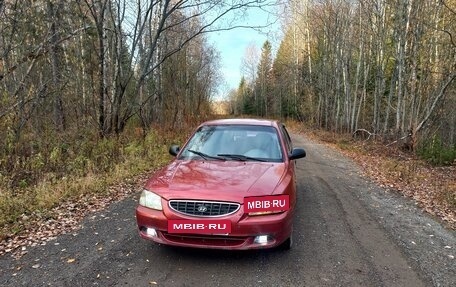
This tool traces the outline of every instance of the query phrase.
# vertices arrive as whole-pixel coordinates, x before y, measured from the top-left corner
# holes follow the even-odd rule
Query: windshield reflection
[[[224,125],[222,126],[203,126],[192,137],[184,149],[179,159],[221,160],[221,157],[227,160],[258,161],[283,162],[283,154],[279,142],[277,132],[273,127],[268,126],[236,125]]]

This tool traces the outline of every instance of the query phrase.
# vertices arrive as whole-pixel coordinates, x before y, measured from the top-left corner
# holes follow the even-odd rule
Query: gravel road
[[[289,251],[276,250],[236,252],[175,248],[157,245],[140,239],[136,230],[134,211],[138,194],[112,205],[105,210],[88,216],[82,223],[82,228],[75,233],[62,235],[43,246],[29,247],[26,255],[17,260],[9,256],[0,256],[0,286],[456,286],[456,235],[454,231],[446,229],[436,220],[424,213],[409,200],[391,191],[379,187],[360,176],[358,166],[337,152],[301,136],[293,135],[294,145],[305,147],[308,157],[298,161],[298,208],[295,219],[293,248]]]

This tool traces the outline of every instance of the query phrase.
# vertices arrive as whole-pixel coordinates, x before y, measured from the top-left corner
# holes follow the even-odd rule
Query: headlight
[[[156,194],[152,192],[147,190],[143,190],[140,197],[139,202],[140,205],[153,209],[158,210],[162,210],[161,197]]]

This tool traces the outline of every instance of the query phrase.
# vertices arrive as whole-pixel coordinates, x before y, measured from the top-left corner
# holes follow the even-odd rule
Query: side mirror
[[[304,158],[306,155],[306,153],[304,149],[300,148],[294,148],[292,151],[291,155],[289,155],[289,159],[292,160],[298,159],[300,158]]]
[[[169,149],[169,153],[173,156],[177,156],[178,152],[179,154],[180,148],[178,145],[171,145]]]

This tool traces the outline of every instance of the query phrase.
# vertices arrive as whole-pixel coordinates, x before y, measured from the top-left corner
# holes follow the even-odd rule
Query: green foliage
[[[79,176],[83,175],[84,171],[86,168],[90,159],[88,158],[84,155],[77,155],[75,159],[71,161],[71,162],[68,166],[68,171],[74,174],[81,175]]]
[[[244,98],[244,99],[242,107],[242,113],[245,114],[251,115],[253,114],[257,114],[257,112],[255,108],[255,103],[253,97],[254,96],[249,95]]]
[[[434,136],[429,140],[420,145],[417,152],[419,156],[434,165],[450,165],[454,163],[456,159],[456,145],[452,146],[454,147],[444,145],[440,137]]]
[[[32,156],[31,156],[29,164],[27,164],[30,168],[31,169],[36,170],[40,170],[44,168],[46,164],[44,156],[40,152],[36,154]]]

